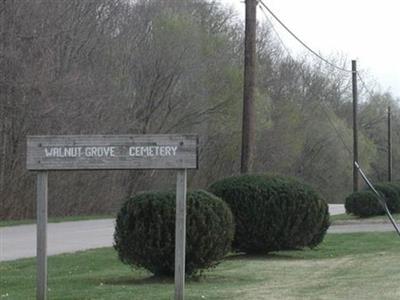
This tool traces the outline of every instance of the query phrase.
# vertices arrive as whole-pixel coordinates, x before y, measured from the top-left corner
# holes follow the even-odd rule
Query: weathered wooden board
[[[123,169],[196,169],[198,165],[198,137],[195,135],[66,135],[64,136],[28,136],[27,141],[27,169],[32,170],[91,170],[96,169],[101,170],[112,169],[116,170]]]

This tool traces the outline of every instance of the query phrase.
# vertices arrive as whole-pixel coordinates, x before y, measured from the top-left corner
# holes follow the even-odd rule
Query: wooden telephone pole
[[[244,71],[243,111],[242,136],[241,167],[241,173],[247,173],[251,172],[254,157],[256,136],[255,131],[255,109],[254,105],[255,85],[256,38],[256,16],[257,0],[246,0],[245,40]]]
[[[388,146],[388,181],[391,182],[392,180],[392,145],[391,126],[391,108],[392,107],[388,106]]]
[[[358,170],[355,164],[356,161],[358,164],[358,141],[357,118],[358,93],[357,86],[357,65],[355,60],[352,60],[352,84],[353,106],[353,192],[354,192],[358,191],[359,181]]]

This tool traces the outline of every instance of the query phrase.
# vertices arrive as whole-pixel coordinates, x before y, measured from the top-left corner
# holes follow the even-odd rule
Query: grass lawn
[[[386,215],[375,216],[366,218],[361,218],[357,216],[346,214],[340,214],[336,215],[331,215],[330,218],[332,225],[348,224],[365,223],[380,223],[384,222],[391,223]],[[398,222],[400,222],[400,214],[393,214],[394,219]]]
[[[360,233],[358,234],[329,234],[321,245],[313,250],[279,252],[263,256],[255,256],[233,255],[227,258],[216,268],[207,272],[201,277],[187,281],[186,290],[186,299],[334,299],[400,299],[400,239],[393,233]],[[119,262],[114,249],[104,248],[74,254],[60,255],[49,258],[49,299],[173,299],[173,279],[164,279],[154,278],[144,270],[133,270]],[[35,259],[24,259],[16,261],[0,263],[0,299],[35,299]]]
[[[100,219],[115,218],[115,216],[107,215],[92,215],[90,216],[78,216],[56,217],[49,217],[48,220],[49,223],[56,223],[74,221],[95,220]],[[0,227],[10,226],[23,225],[32,224],[36,224],[36,219],[26,219],[22,220],[0,220]]]

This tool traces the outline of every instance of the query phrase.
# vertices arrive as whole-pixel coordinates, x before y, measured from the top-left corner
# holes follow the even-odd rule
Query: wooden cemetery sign
[[[28,137],[27,148],[28,153],[27,160],[27,168],[30,170],[99,170],[112,169],[116,170],[127,169],[190,169],[197,168],[197,137],[193,135],[134,135],[106,136],[102,135],[84,136],[72,136],[32,136]]]
[[[187,169],[198,169],[198,137],[194,135],[66,135],[64,136],[27,136],[27,170],[38,171],[37,178],[37,299],[44,300],[47,296],[47,215],[48,171],[53,170],[117,170],[140,169],[177,169],[176,201],[176,232],[175,255],[175,299],[184,299],[185,259],[186,211]]]

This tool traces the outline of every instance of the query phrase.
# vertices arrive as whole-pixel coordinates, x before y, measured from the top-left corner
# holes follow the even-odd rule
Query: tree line
[[[59,0],[5,0],[0,3],[0,219],[35,217],[35,175],[26,171],[26,136],[54,134],[136,134],[159,133],[197,133],[200,137],[199,170],[188,173],[191,188],[204,187],[219,178],[239,173],[240,165],[244,26],[230,9],[210,0],[171,0],[167,1],[145,0]],[[352,188],[352,159],[341,140],[351,147],[351,76],[309,57],[292,58],[279,43],[268,24],[260,22],[258,26],[257,51],[257,133],[254,172],[270,172],[298,177],[313,186],[330,202],[342,202]],[[96,172],[55,172],[50,175],[49,215],[91,214],[114,213],[126,197],[148,189],[173,188],[174,178],[168,171],[102,171]],[[386,179],[386,108],[391,103],[393,134],[393,175],[395,179],[400,175],[396,167],[399,158],[399,105],[392,94],[377,92],[371,95],[361,91],[363,100],[360,106],[360,162],[375,181]],[[345,65],[346,59],[333,57],[336,63]]]

